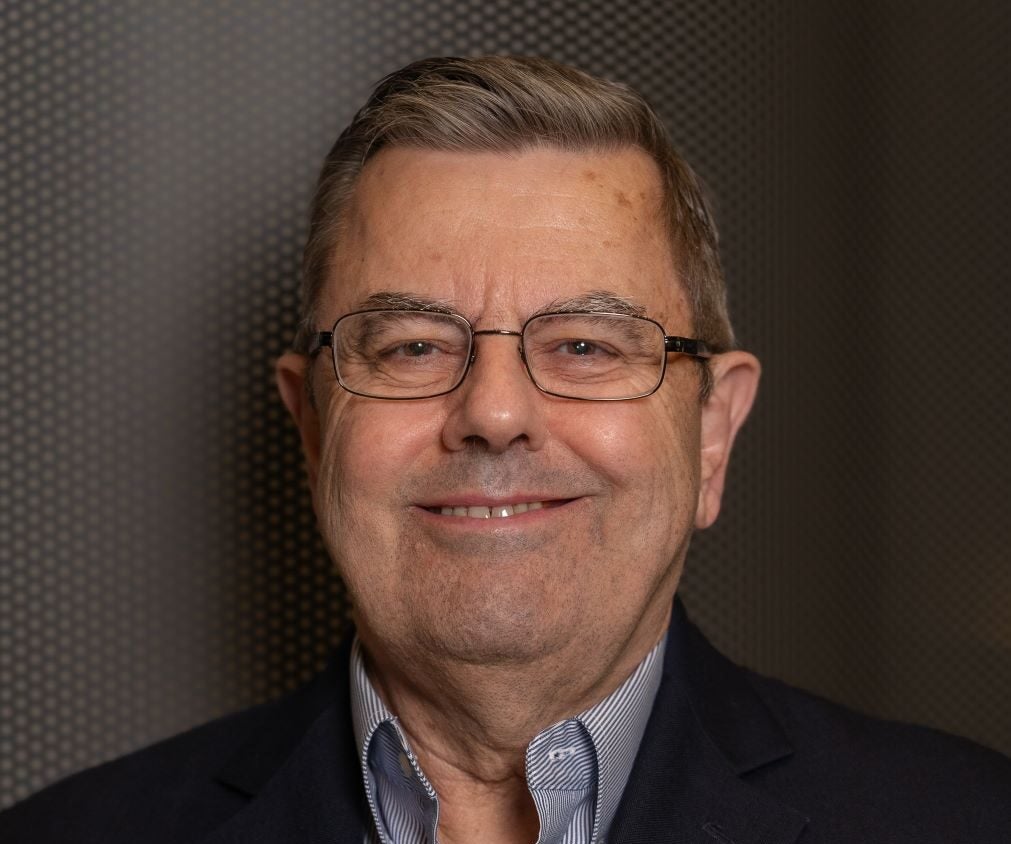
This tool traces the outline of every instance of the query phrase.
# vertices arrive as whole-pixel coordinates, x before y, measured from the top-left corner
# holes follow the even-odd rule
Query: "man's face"
[[[352,396],[337,385],[327,356],[320,355],[310,370],[318,400],[318,417],[302,425],[319,526],[352,596],[360,632],[368,645],[404,659],[449,658],[482,664],[593,652],[599,665],[639,640],[653,642],[663,629],[700,499],[700,434],[699,373],[692,359],[671,355],[664,384],[651,398],[614,402],[575,401],[546,396],[531,383],[517,352],[517,337],[483,336],[476,338],[476,360],[464,383],[452,394],[424,400],[388,401]],[[511,155],[389,149],[374,157],[361,175],[320,312],[320,328],[329,327],[341,315],[371,305],[369,297],[389,292],[443,302],[470,320],[475,329],[519,329],[532,312],[603,290],[632,302],[672,334],[691,336],[691,321],[658,212],[660,193],[658,170],[642,151],[579,154],[547,149]],[[544,506],[503,519],[441,515],[440,508],[535,502]]]

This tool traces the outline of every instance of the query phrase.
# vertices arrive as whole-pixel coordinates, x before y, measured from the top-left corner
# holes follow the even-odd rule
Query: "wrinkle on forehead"
[[[410,216],[419,194],[426,196],[425,213],[431,218],[456,216],[462,197],[474,197],[467,218],[455,217],[456,225],[465,230],[474,225],[521,230],[577,228],[570,213],[558,210],[577,205],[584,216],[582,223],[604,218],[612,225],[621,220],[638,229],[644,217],[657,218],[664,196],[656,164],[642,151],[630,147],[627,151],[641,160],[634,165],[640,173],[647,173],[648,184],[640,181],[638,189],[628,183],[629,167],[619,173],[605,159],[597,163],[598,170],[573,182],[574,173],[586,158],[615,158],[615,152],[602,156],[545,148],[521,154],[452,152],[394,147],[382,151],[365,167],[347,209],[357,239],[367,239],[371,233],[365,221],[378,197],[386,209],[397,205]],[[488,213],[483,200],[489,195],[496,195],[501,203],[517,205],[517,214],[504,213],[500,203]],[[538,169],[524,171],[516,165],[531,158],[544,160]]]

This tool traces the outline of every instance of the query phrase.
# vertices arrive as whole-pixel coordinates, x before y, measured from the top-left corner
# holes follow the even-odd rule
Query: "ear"
[[[757,358],[747,352],[735,351],[714,356],[709,362],[714,385],[702,407],[701,416],[701,463],[700,486],[695,522],[696,529],[706,529],[715,521],[719,512],[731,447],[738,431],[747,417],[755,397],[760,376],[761,368]]]
[[[276,378],[280,394],[299,431],[306,464],[310,489],[315,494],[318,473],[320,441],[319,430],[319,420],[316,408],[310,398],[307,383],[311,370],[311,360],[303,355],[289,351],[280,357],[276,365]]]

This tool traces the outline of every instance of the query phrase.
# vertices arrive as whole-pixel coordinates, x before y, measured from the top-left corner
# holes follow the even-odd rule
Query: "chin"
[[[473,665],[500,665],[532,662],[548,656],[564,647],[563,636],[559,634],[557,622],[537,611],[537,607],[528,605],[511,607],[501,604],[493,606],[475,604],[466,609],[457,608],[453,613],[426,619],[415,628],[419,646],[433,656]]]

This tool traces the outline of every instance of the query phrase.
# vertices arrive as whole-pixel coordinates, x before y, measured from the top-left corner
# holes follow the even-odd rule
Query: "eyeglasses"
[[[666,335],[660,324],[648,318],[616,313],[544,313],[529,318],[519,331],[493,329],[476,331],[463,315],[430,311],[374,309],[350,313],[339,318],[331,331],[318,332],[313,338],[309,352],[313,356],[324,347],[332,348],[335,373],[339,385],[353,394],[377,399],[406,400],[430,398],[454,391],[463,381],[476,357],[475,338],[482,335],[519,336],[518,352],[534,385],[545,394],[571,399],[602,401],[630,400],[649,396],[660,387],[665,374],[669,352],[704,360],[712,354],[701,340]]]

